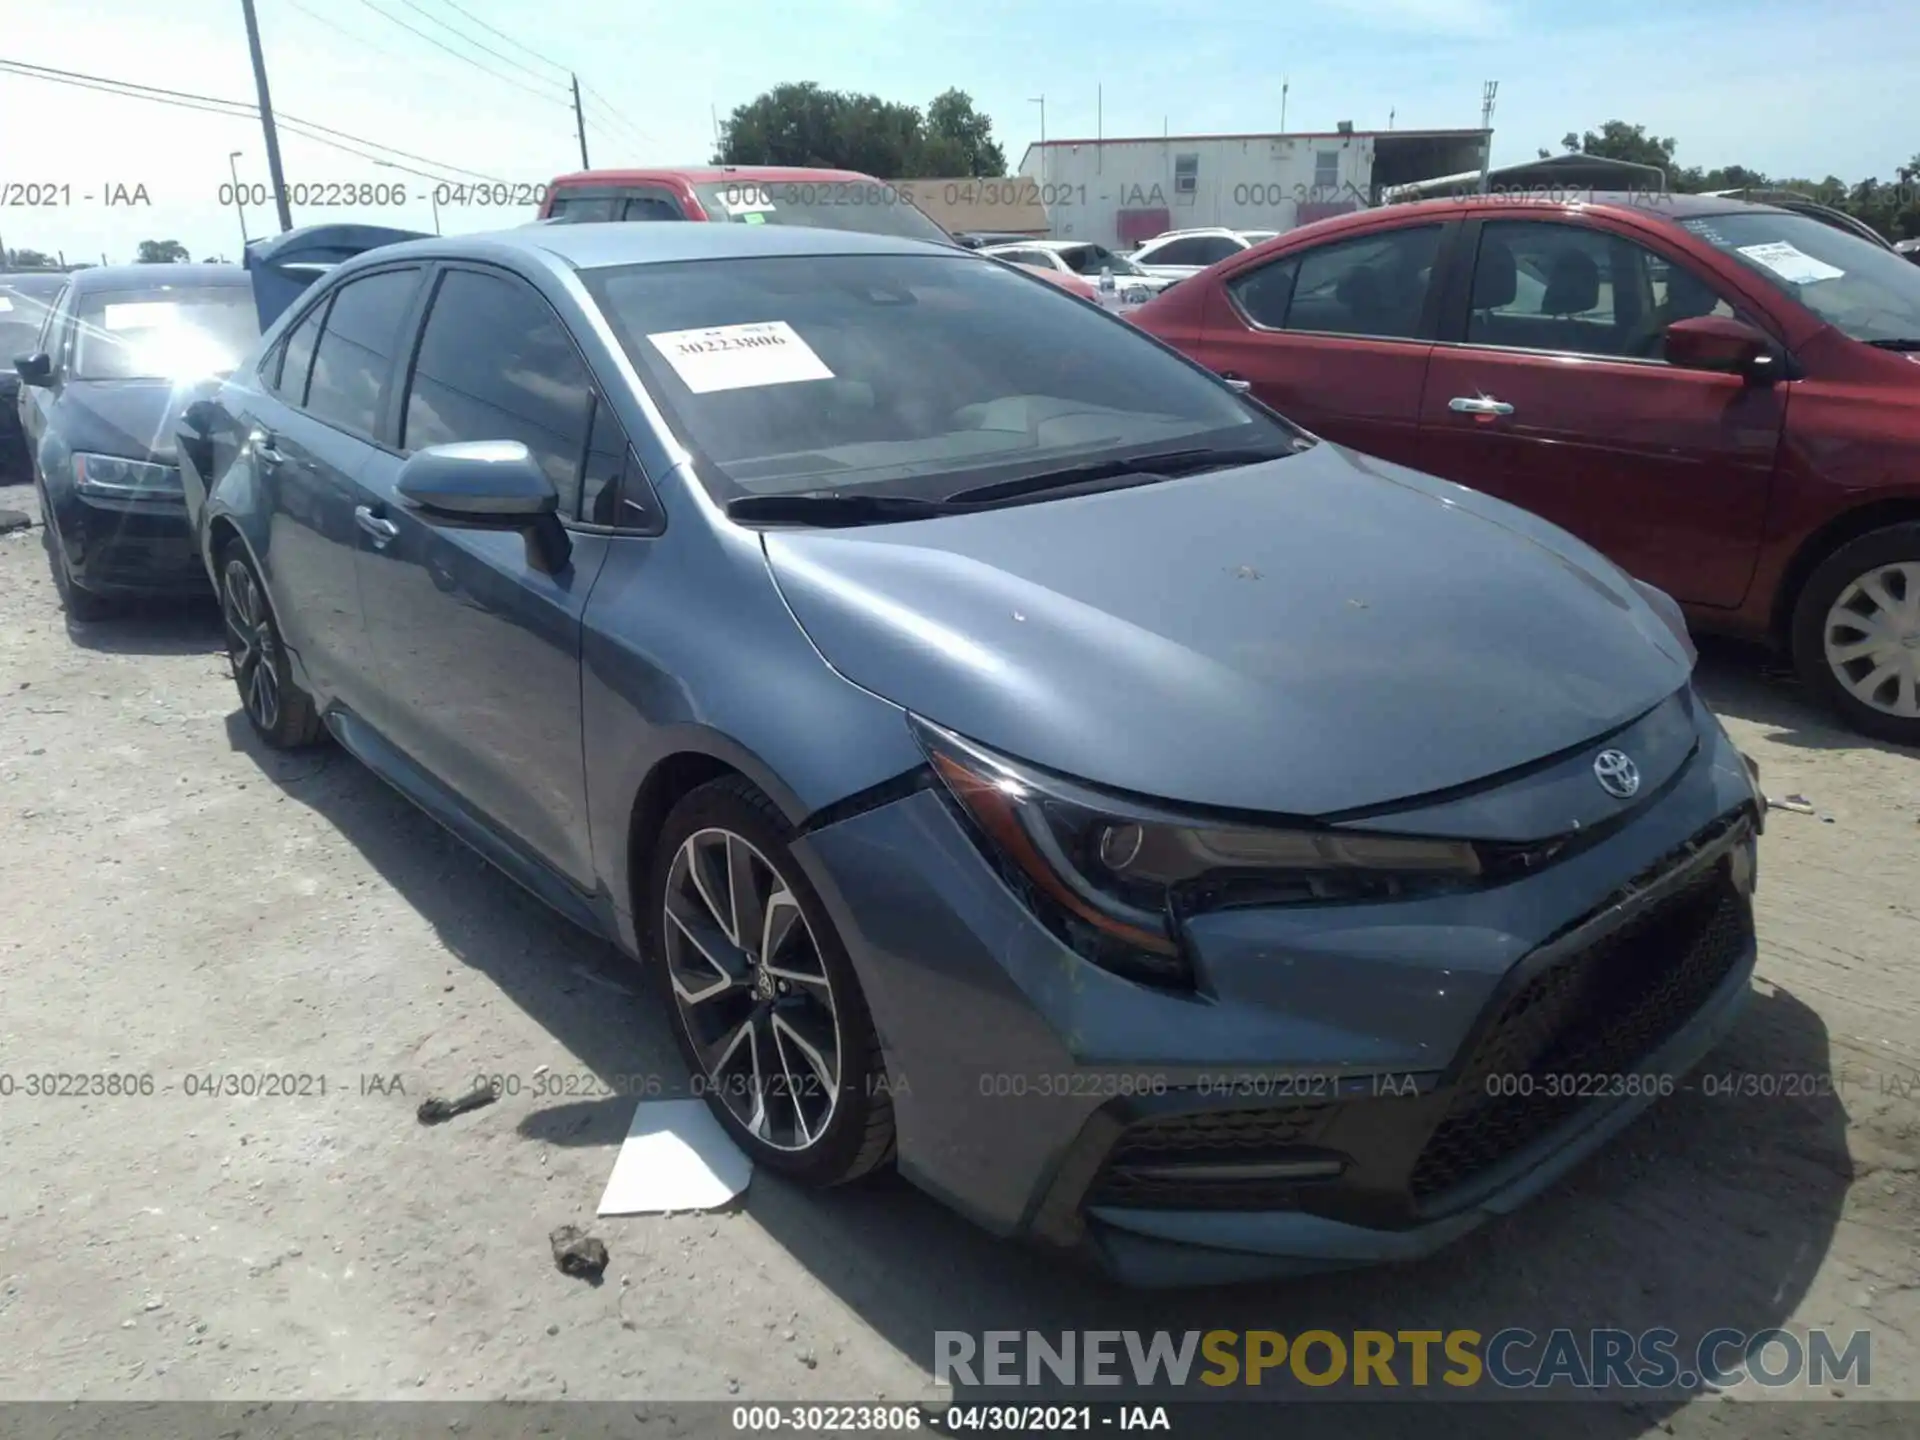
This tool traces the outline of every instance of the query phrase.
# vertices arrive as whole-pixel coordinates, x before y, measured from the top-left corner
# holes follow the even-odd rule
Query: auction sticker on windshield
[[[171,324],[177,315],[177,305],[167,301],[147,301],[143,302],[109,303],[103,309],[102,326],[108,330],[123,330],[148,328]]]
[[[691,392],[698,394],[834,378],[829,368],[786,321],[775,321],[648,334],[647,339],[659,350]]]
[[[1788,242],[1777,241],[1738,247],[1739,254],[1771,270],[1789,283],[1804,284],[1844,277],[1846,272],[1807,254]]]

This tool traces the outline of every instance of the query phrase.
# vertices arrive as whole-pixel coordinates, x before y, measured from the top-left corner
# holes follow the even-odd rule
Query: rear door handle
[[[1238,392],[1245,393],[1249,392],[1253,386],[1251,381],[1235,372],[1222,372],[1220,377],[1232,388]]]
[[[277,447],[278,437],[270,431],[260,430],[253,433],[252,439],[254,452],[258,460],[269,466],[277,465],[284,462],[286,457]]]
[[[376,547],[383,547],[398,536],[398,527],[388,520],[375,514],[369,507],[363,505],[355,508],[354,517],[357,525],[372,538]]]
[[[1455,397],[1449,401],[1449,407],[1452,411],[1465,414],[1495,416],[1506,416],[1515,413],[1513,405],[1482,396],[1480,397]]]

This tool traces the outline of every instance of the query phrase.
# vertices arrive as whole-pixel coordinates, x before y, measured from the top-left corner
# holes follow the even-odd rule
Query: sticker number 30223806
[[[806,342],[786,321],[772,321],[709,328],[651,333],[647,337],[694,394],[834,378],[832,372]]]

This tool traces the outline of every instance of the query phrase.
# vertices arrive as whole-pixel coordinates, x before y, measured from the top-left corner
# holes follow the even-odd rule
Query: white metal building
[[[1028,146],[1019,173],[1037,184],[1055,236],[1125,248],[1166,230],[1207,226],[1277,231],[1377,202],[1381,189],[1480,167],[1492,136],[1488,130],[1357,131],[1345,126],[1335,132],[1051,140]]]

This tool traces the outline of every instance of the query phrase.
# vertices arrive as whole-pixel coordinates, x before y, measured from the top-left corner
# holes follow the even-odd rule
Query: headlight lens
[[[177,467],[87,453],[76,453],[73,457],[73,471],[76,487],[83,494],[106,498],[139,499],[172,497],[184,495],[180,473]]]
[[[1003,756],[918,718],[914,728],[939,778],[985,842],[983,847],[1038,915],[1085,957],[1116,972],[1151,983],[1191,986],[1194,976],[1177,937],[1183,915],[1224,903],[1281,904],[1388,898],[1434,887],[1452,888],[1479,880],[1485,873],[1481,855],[1471,842],[1319,830],[1240,826],[1188,816],[1098,792]]]

